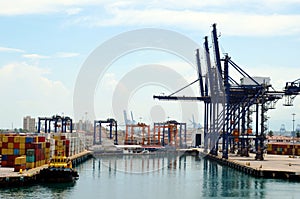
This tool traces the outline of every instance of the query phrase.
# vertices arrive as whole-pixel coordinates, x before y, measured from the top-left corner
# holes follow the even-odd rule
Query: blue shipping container
[[[33,156],[26,156],[26,162],[30,163],[35,162],[34,159],[35,161],[35,157]]]
[[[19,155],[19,149],[14,149],[14,155]]]
[[[2,155],[2,159],[3,161],[7,161],[8,160],[8,156],[6,155]]]
[[[33,141],[33,137],[26,137],[25,140],[26,143],[32,143]]]

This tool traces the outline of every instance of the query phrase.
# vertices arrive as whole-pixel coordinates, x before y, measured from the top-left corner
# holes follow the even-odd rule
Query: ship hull
[[[74,182],[78,179],[79,175],[78,175],[77,171],[74,170],[69,168],[48,168],[41,170],[40,175],[42,181],[47,182],[63,183],[68,182]]]

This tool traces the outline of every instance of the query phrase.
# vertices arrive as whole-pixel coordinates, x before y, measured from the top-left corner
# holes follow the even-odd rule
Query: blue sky
[[[1,26],[0,47],[0,81],[1,103],[0,128],[22,127],[22,116],[29,115],[34,117],[45,116],[62,113],[73,116],[73,92],[77,76],[84,62],[93,50],[112,37],[127,31],[143,28],[161,28],[175,31],[188,37],[197,42],[201,46],[205,35],[210,36],[211,24],[216,23],[221,36],[219,39],[222,53],[229,53],[233,60],[249,73],[254,76],[269,76],[274,89],[281,90],[285,86],[285,82],[300,78],[300,69],[298,60],[300,39],[300,0],[292,0],[287,2],[282,0],[257,0],[251,1],[225,0],[149,1],[145,4],[135,0],[111,1],[107,0],[99,1],[94,0],[78,1],[62,0],[58,1],[50,0],[39,1],[35,0],[9,1],[0,1],[0,22]],[[104,76],[99,80],[95,94],[95,109],[96,117],[100,119],[114,116],[111,103],[114,89],[120,80],[134,69],[146,64],[162,64],[167,65],[182,75],[188,82],[192,82],[196,76],[196,71],[184,61],[173,55],[162,52],[150,50],[145,50],[140,52],[134,52],[122,57],[111,65]],[[153,101],[152,95],[171,91],[153,84],[133,92],[127,109],[133,111],[136,121],[140,117],[146,122],[152,122],[151,115],[151,106],[159,106],[163,108],[164,116],[180,120],[180,103],[170,102],[171,103]],[[300,117],[300,101],[296,98],[293,107],[282,107],[283,100],[278,102],[277,109],[269,112],[271,129],[279,130],[281,124],[285,124],[288,130],[292,127],[292,113],[296,113],[296,123],[300,123],[297,118],[298,112]],[[202,114],[195,112],[190,112],[190,119],[194,113],[198,122],[202,123]],[[192,90],[198,95],[198,89],[195,85]]]

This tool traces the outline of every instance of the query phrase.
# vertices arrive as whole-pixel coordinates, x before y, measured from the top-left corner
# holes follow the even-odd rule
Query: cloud
[[[23,54],[22,57],[30,59],[42,59],[59,58],[67,58],[76,57],[80,55],[79,53],[69,52],[59,52],[55,53],[56,54],[50,56],[46,55],[42,55],[34,53],[30,54]]]
[[[35,59],[44,59],[49,58],[51,57],[47,56],[36,54],[24,54],[23,56],[24,58]]]
[[[111,17],[106,18],[95,16],[84,16],[74,19],[74,23],[81,24],[85,24],[88,26],[146,26],[163,26],[194,30],[207,32],[207,27],[214,23],[221,24],[222,26],[222,32],[228,35],[258,36],[279,35],[290,35],[300,33],[300,28],[298,24],[300,20],[300,15],[296,15],[274,14],[270,15],[264,14],[251,14],[240,12],[212,12],[188,10],[147,9],[123,9],[115,8],[110,11]]]
[[[58,52],[54,55],[56,56],[54,57],[65,58],[75,57],[81,55],[79,53],[67,52]]]
[[[44,1],[36,0],[11,0],[4,2],[0,3],[0,15],[12,16],[17,15],[39,14],[55,13],[62,12],[69,14],[77,14],[80,10],[76,7],[81,6],[89,5],[102,4],[106,2],[106,1],[88,0],[84,1],[78,0],[42,0]]]
[[[0,48],[0,52],[14,52],[21,53],[26,52],[24,50],[15,48],[1,47]]]
[[[238,0],[221,0],[217,1],[205,0],[196,0],[176,1],[172,0],[156,1],[149,1],[146,5],[140,1],[136,0],[113,1],[107,0],[100,1],[94,0],[81,1],[77,0],[72,1],[66,0],[46,0],[42,1],[34,0],[11,0],[0,6],[0,15],[19,15],[34,14],[57,13],[65,13],[73,16],[68,19],[70,24],[82,25],[83,24],[90,27],[99,26],[163,26],[180,28],[207,32],[207,28],[213,23],[217,23],[223,26],[222,32],[228,35],[257,36],[280,35],[290,35],[300,33],[300,27],[297,25],[300,20],[300,14],[296,11],[300,4],[300,0],[285,1],[281,0],[256,0],[247,2]],[[83,8],[92,12],[82,12]]]
[[[71,9],[67,9],[66,12],[68,15],[74,15],[78,14],[83,10],[80,8],[69,8]]]
[[[1,128],[7,128],[2,125],[9,124],[10,128],[13,121],[14,126],[21,127],[22,125],[22,118],[26,115],[31,115],[35,117],[42,116],[50,116],[54,114],[59,114],[62,112],[70,114],[72,110],[72,95],[68,88],[65,87],[62,82],[50,80],[47,76],[51,71],[47,69],[45,69],[25,63],[13,63],[0,67],[0,81],[3,82],[0,86],[0,91],[2,95],[0,102],[2,105],[1,112],[6,114],[0,114]]]

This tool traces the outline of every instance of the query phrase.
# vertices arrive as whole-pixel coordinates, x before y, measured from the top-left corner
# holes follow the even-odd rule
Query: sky
[[[107,42],[116,41],[116,37],[135,30],[144,29],[167,30],[185,36],[202,47],[204,35],[210,36],[213,22],[217,24],[221,54],[228,53],[232,60],[253,76],[270,77],[272,86],[277,90],[282,90],[287,82],[300,78],[300,69],[298,60],[300,39],[300,0],[255,0],[251,1],[231,0],[192,0],[180,1],[164,0],[160,1],[150,0],[146,3],[136,0],[111,1],[107,0],[71,0],[14,0],[8,1],[0,0],[0,83],[1,101],[0,129],[21,128],[23,116],[29,115],[36,118],[58,114],[76,117],[75,120],[84,119],[94,120],[115,117],[123,123],[123,110],[127,110],[128,118],[132,110],[135,120],[148,123],[170,119],[188,122],[194,116],[197,123],[203,123],[203,107],[201,103],[189,102],[163,102],[152,99],[153,94],[169,94],[195,80],[197,76],[194,63],[189,63],[180,56],[160,49],[147,49],[147,46],[120,55],[117,59],[113,59],[96,80],[96,84],[89,87],[90,77],[86,77],[86,89],[93,91],[93,111],[78,114],[74,113],[74,95],[80,72],[95,50]],[[292,113],[295,113],[295,129],[300,120],[300,101],[299,97],[294,100],[294,107],[283,107],[284,99],[278,102],[275,110],[270,110],[268,115],[270,118],[268,123],[271,130],[278,131],[283,123],[288,131],[292,129]],[[126,100],[118,93],[128,81],[140,83],[128,91]],[[199,97],[199,89],[195,83],[188,92],[183,91],[182,95],[194,94]],[[113,52],[107,51],[99,55],[99,60],[109,57]],[[114,104],[126,104],[115,111]],[[152,36],[150,32],[145,38],[136,38],[142,41]],[[167,86],[167,81],[176,83]],[[158,68],[154,73],[150,68]],[[125,41],[120,42],[121,49]],[[161,73],[165,68],[167,73]],[[189,111],[184,110],[188,105]],[[98,63],[100,68],[102,63]]]

